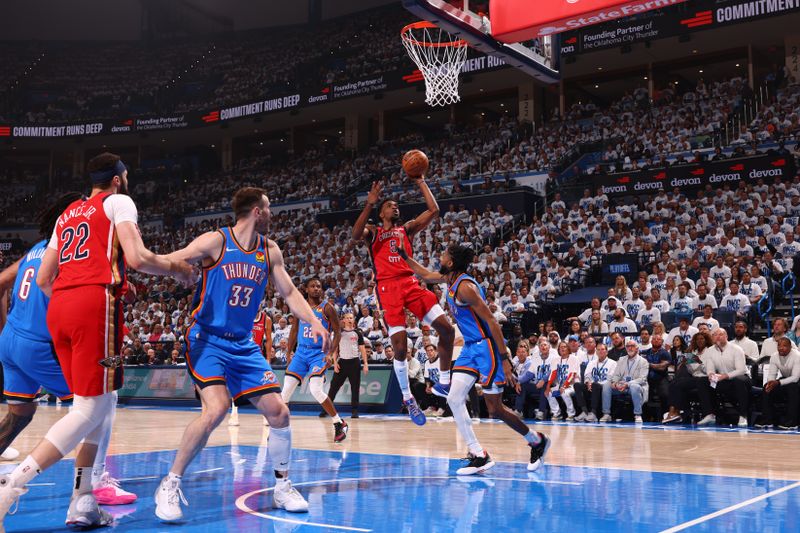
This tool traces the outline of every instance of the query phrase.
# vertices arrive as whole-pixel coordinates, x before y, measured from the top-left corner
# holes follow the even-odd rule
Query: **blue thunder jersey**
[[[49,241],[43,240],[31,248],[21,261],[15,281],[7,323],[22,337],[38,341],[51,342],[51,336],[47,328],[46,318],[49,299],[38,287],[36,280],[41,262]]]
[[[259,234],[254,250],[247,251],[237,242],[230,227],[226,227],[218,230],[223,236],[223,250],[221,256],[213,265],[203,268],[201,284],[195,293],[192,318],[204,331],[223,338],[239,340],[251,337],[253,322],[257,314],[267,286],[270,269],[267,239]]]
[[[299,325],[297,343],[298,341],[298,347],[314,350],[322,350],[323,344],[321,336],[315,343],[313,336],[311,334],[311,324],[300,320]],[[326,330],[330,331],[330,326],[324,315],[324,308],[327,302],[323,301],[320,305],[312,309],[315,315],[322,323]]]
[[[461,274],[450,287],[447,294],[447,301],[459,329],[463,336],[465,342],[476,342],[486,338],[491,338],[491,333],[488,324],[477,316],[470,306],[458,302],[456,296],[459,285],[465,280],[474,283],[480,293],[481,297],[485,302],[485,293],[483,288],[479,285],[475,279],[465,274]]]

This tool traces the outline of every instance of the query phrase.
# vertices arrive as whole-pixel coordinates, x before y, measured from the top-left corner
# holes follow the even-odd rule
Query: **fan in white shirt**
[[[697,296],[693,299],[693,303],[692,308],[696,311],[702,311],[706,305],[710,305],[715,310],[718,306],[717,302],[713,295],[708,295],[708,288],[704,285],[699,285],[697,288]]]
[[[724,297],[720,303],[720,308],[736,312],[737,316],[743,317],[747,315],[751,306],[751,303],[749,298],[739,292],[739,284],[735,281],[731,281],[729,289],[730,293]]]
[[[713,331],[719,327],[719,323],[716,319],[712,317],[713,309],[710,305],[706,305],[703,309],[703,316],[696,317],[692,323],[692,327],[698,328],[698,331],[701,325],[704,325],[708,328],[709,332]]]
[[[652,297],[648,295],[644,298],[645,307],[638,312],[635,321],[641,327],[648,326],[660,321],[661,321],[661,313],[658,309],[654,307]]]
[[[609,323],[609,330],[613,332],[628,333],[634,333],[638,332],[638,328],[635,322],[626,317],[624,309],[619,308],[614,311],[614,320]]]
[[[681,336],[688,347],[693,336],[699,332],[697,328],[690,325],[688,316],[684,316],[680,318],[679,325],[670,330],[665,341],[666,346],[672,346],[673,341],[676,336]]]

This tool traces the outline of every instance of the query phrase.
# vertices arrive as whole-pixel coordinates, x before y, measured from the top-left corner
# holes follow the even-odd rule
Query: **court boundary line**
[[[700,524],[729,513],[774,496],[794,489],[800,487],[800,481],[793,483],[785,486],[730,506],[689,521],[661,531],[660,533],[675,533]]]

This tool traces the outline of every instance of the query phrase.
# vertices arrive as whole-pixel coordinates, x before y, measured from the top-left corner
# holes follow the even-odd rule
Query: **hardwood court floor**
[[[715,429],[705,430],[669,428],[651,425],[639,429],[627,424],[612,425],[558,424],[541,423],[534,425],[554,440],[547,459],[547,464],[578,467],[593,467],[645,471],[769,479],[800,480],[800,456],[797,452],[800,434]],[[342,444],[332,443],[333,429],[330,420],[302,414],[292,417],[294,447],[299,449],[341,451],[437,458],[461,458],[466,452],[451,419],[431,419],[421,428],[402,417],[345,419],[350,425],[349,438]],[[113,454],[174,450],[178,445],[184,428],[199,412],[195,410],[171,410],[163,408],[122,408],[118,410],[109,454]],[[495,460],[519,463],[523,469],[529,454],[523,440],[502,423],[484,421],[476,426],[476,435]],[[226,420],[211,436],[208,446],[244,445],[257,446],[265,443],[268,430],[263,424],[263,418],[251,411],[241,411],[239,427],[229,427]],[[17,439],[14,445],[24,456],[46,432],[52,423],[66,413],[65,407],[41,406],[29,427]],[[0,412],[4,415],[6,407],[2,406]]]

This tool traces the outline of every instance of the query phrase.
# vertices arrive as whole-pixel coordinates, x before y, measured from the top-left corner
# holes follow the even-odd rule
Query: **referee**
[[[345,313],[342,319],[341,338],[338,351],[334,350],[334,373],[328,395],[332,402],[345,381],[349,380],[351,391],[351,418],[358,418],[359,395],[360,389],[360,359],[364,359],[363,374],[368,375],[368,362],[364,338],[361,331],[355,327],[355,319],[353,313]],[[319,416],[325,416],[324,412]]]

